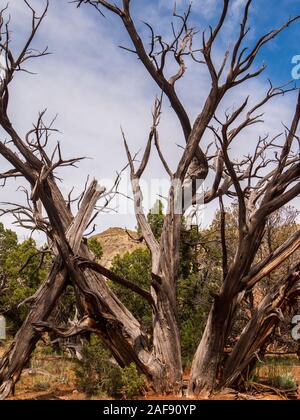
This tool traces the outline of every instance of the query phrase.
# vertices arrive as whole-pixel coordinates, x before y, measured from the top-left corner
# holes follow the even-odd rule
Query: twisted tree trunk
[[[160,242],[159,251],[152,254],[152,296],[154,301],[153,328],[153,351],[157,360],[163,364],[162,376],[155,379],[160,382],[159,388],[165,393],[172,393],[176,395],[181,395],[182,391],[182,377],[183,373],[182,368],[181,343],[177,309],[177,298],[176,293],[178,280],[179,266],[179,246],[182,218],[181,214],[176,215],[173,196],[170,201],[170,212],[165,219],[163,231]]]
[[[229,356],[225,364],[222,380],[222,385],[227,386],[233,386],[243,375],[243,373],[247,373],[248,367],[252,365],[257,360],[258,354],[263,353],[270,341],[272,334],[280,321],[284,320],[284,316],[295,303],[300,295],[300,263],[290,273],[290,274],[276,285],[265,297],[255,311],[254,315],[247,325],[238,341]]]
[[[249,376],[249,369],[254,366],[259,354],[263,355],[271,339],[272,334],[280,321],[284,319],[283,314],[291,308],[300,295],[300,265],[297,265],[288,276],[279,282],[265,297],[255,311],[251,319],[241,335],[229,356],[225,358],[224,349],[226,341],[226,325],[230,324],[231,320],[229,314],[233,312],[226,305],[226,301],[216,303],[211,311],[201,343],[198,349],[193,364],[188,393],[191,396],[197,395],[208,396],[214,389],[236,385],[243,377]],[[241,301],[243,293],[236,299]]]
[[[151,291],[155,301],[155,311],[153,317],[153,352],[156,360],[160,361],[162,368],[158,375],[154,378],[155,386],[161,392],[169,394],[181,395],[182,387],[182,365],[181,356],[180,333],[177,318],[176,307],[170,298],[164,284],[162,284],[159,289]],[[162,282],[165,283],[166,279],[165,277]]]
[[[229,329],[232,322],[232,317],[234,310],[234,302],[222,297],[217,297],[211,309],[201,341],[193,360],[188,390],[188,395],[191,397],[198,396],[207,397],[211,392],[217,388],[220,382],[222,365],[224,357],[224,349]]]
[[[222,373],[224,357],[224,350],[226,343],[231,331],[232,325],[236,311],[244,295],[246,288],[246,283],[243,283],[244,275],[249,272],[264,233],[265,220],[263,218],[248,234],[241,239],[235,256],[234,261],[225,278],[220,293],[216,296],[209,315],[205,330],[193,360],[188,390],[188,395],[191,396],[207,395],[217,388],[220,384]]]
[[[35,294],[33,303],[31,307],[30,312],[10,347],[0,360],[0,399],[4,399],[9,396],[15,385],[19,379],[23,369],[30,359],[32,353],[41,336],[39,332],[35,330],[34,326],[37,322],[47,320],[56,303],[62,294],[66,284],[67,271],[62,267],[60,258],[56,258],[54,262],[50,273],[47,280]]]
[[[40,323],[46,321],[64,289],[68,278],[73,283],[81,294],[80,300],[86,313],[91,317],[93,326],[106,343],[120,364],[124,366],[132,362],[136,363],[139,369],[150,377],[157,376],[161,377],[161,364],[154,361],[139,323],[117,298],[109,288],[103,276],[89,269],[81,270],[76,264],[75,254],[90,259],[91,254],[82,240],[83,233],[99,196],[99,190],[96,182],[93,182],[84,199],[80,210],[76,218],[72,220],[72,215],[67,211],[65,202],[54,182],[50,182],[41,192],[41,197],[52,223],[53,230],[58,232],[57,221],[64,225],[67,234],[64,242],[57,233],[52,233],[56,237],[59,254],[56,258],[49,277],[40,288],[34,299],[34,304],[28,316],[10,349],[3,357],[0,365],[1,379],[0,398],[6,398],[12,390],[42,333],[34,327]],[[68,246],[72,244],[72,249]]]

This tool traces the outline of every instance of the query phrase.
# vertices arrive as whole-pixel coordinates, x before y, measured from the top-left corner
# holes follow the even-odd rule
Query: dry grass
[[[85,398],[76,393],[76,386],[74,369],[75,365],[74,361],[63,356],[48,355],[44,355],[41,348],[38,348],[31,360],[29,367],[23,371],[20,381],[16,384],[15,396],[10,398],[23,400],[32,399],[63,399],[67,394],[69,399],[81,399]]]
[[[292,359],[273,358],[271,359],[267,359],[265,363],[259,364],[254,374],[263,383],[276,387],[280,389],[297,389],[297,381],[300,379],[295,376],[298,360]]]
[[[26,400],[52,400],[56,399],[65,400],[83,400],[87,399],[86,395],[79,393],[76,389],[75,362],[71,359],[62,356],[44,355],[41,347],[35,353],[28,368],[24,370],[21,379],[17,385],[15,395],[9,399]],[[292,374],[296,381],[300,384],[300,367],[294,360],[290,361],[275,360],[258,367],[256,373],[258,382],[265,383],[271,379],[288,374]],[[231,390],[225,390],[221,393],[214,395],[211,399],[226,400],[249,399],[262,399],[267,400],[282,399],[280,395],[261,389],[260,392],[241,394]],[[153,394],[150,394],[142,399],[150,399],[163,400],[167,397]],[[0,357],[5,349],[0,346]],[[185,381],[188,381],[188,372],[186,372]],[[101,397],[93,399],[103,399]],[[298,397],[300,400],[300,393]]]

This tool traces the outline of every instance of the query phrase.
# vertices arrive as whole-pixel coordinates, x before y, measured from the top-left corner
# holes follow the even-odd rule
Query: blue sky
[[[68,170],[63,173],[64,178],[63,191],[68,192],[74,184],[79,192],[88,173],[106,184],[126,162],[120,134],[120,124],[126,132],[132,151],[136,151],[144,146],[151,121],[151,107],[158,90],[135,56],[119,49],[118,45],[130,46],[130,42],[118,18],[106,12],[106,18],[102,18],[93,9],[86,6],[78,9],[67,0],[50,0],[49,12],[34,45],[40,47],[48,45],[52,55],[30,64],[29,69],[37,73],[36,77],[19,73],[12,86],[10,114],[18,130],[23,134],[29,130],[40,109],[48,108],[49,119],[58,112],[57,127],[63,132],[59,139],[67,156],[88,156],[93,158],[82,163],[79,170]],[[260,62],[264,60],[268,66],[262,77],[231,93],[221,106],[221,111],[229,106],[238,105],[249,93],[253,102],[261,97],[267,88],[267,78],[273,79],[274,84],[283,84],[291,79],[292,57],[300,54],[300,20],[263,50],[259,58]],[[295,0],[254,0],[250,18],[251,30],[249,37],[249,45],[263,33],[279,25],[291,16],[300,14],[300,1]],[[133,12],[143,37],[147,43],[148,32],[142,20],[152,23],[157,31],[167,36],[170,31],[170,22],[174,4],[173,0],[132,0]],[[205,66],[191,64],[184,79],[178,86],[178,91],[192,119],[199,113],[210,84]],[[289,123],[295,101],[295,94],[281,99],[277,99],[266,107],[266,121],[264,126],[256,127],[251,134],[254,143],[258,135],[268,132],[273,133],[282,131],[281,122]],[[181,151],[175,144],[183,144],[183,138],[177,121],[166,103],[160,129],[162,148],[174,165]],[[220,59],[224,48],[231,45],[238,29],[244,0],[231,0],[230,12],[214,52],[216,62]],[[192,25],[202,30],[215,22],[221,10],[222,0],[193,0]],[[30,24],[28,13],[21,0],[11,0],[10,5],[15,48],[19,48]],[[135,227],[134,216],[109,214],[98,219],[98,231],[110,226],[120,226]],[[145,175],[146,179],[164,176],[160,162],[154,156]],[[16,196],[17,184],[12,183],[11,188],[1,191],[3,202]],[[247,153],[252,147],[241,140],[234,150],[238,153]],[[180,11],[187,7],[187,0],[178,0],[177,4]],[[32,4],[40,8],[44,4],[44,0],[32,0]],[[211,219],[214,208],[207,209],[207,220]],[[0,0],[0,5],[5,6],[6,0]]]

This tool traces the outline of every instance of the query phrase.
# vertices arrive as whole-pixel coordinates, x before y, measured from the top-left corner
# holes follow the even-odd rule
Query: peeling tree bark
[[[264,221],[243,239],[236,254],[235,259],[226,277],[219,295],[216,296],[208,318],[204,333],[202,337],[194,358],[192,366],[188,390],[189,396],[207,395],[219,386],[222,373],[222,366],[224,358],[224,349],[231,330],[234,315],[243,295],[241,287],[241,282],[246,272],[247,273],[263,237],[264,227]]]
[[[240,379],[243,373],[250,375],[247,367],[252,366],[257,359],[258,354],[262,355],[270,341],[272,333],[276,327],[283,318],[285,313],[290,309],[300,296],[300,264],[291,271],[291,273],[278,284],[267,294],[255,311],[254,315],[247,325],[226,361],[222,381],[222,386],[232,386]]]
[[[98,333],[109,347],[119,363],[124,366],[134,361],[141,371],[151,377],[156,364],[150,362],[152,356],[147,346],[147,342],[141,330],[138,322],[114,295],[108,287],[104,278],[100,275],[88,269],[82,271],[71,262],[74,256],[70,248],[67,257],[60,252],[55,262],[48,280],[43,284],[35,297],[35,302],[24,324],[11,347],[1,361],[1,379],[0,398],[6,398],[12,390],[40,337],[40,333],[34,329],[34,325],[41,321],[46,321],[65,287],[67,278],[71,280],[82,294],[83,298],[82,302],[86,312],[92,315]],[[98,188],[97,183],[93,182],[84,199],[80,211],[68,230],[67,237],[74,250],[79,250],[81,257],[90,258],[91,254],[82,242],[83,232],[101,192]],[[51,183],[51,191],[56,200],[44,199],[45,203],[51,206],[51,218],[55,218],[55,215],[60,214],[60,222],[67,222],[71,221],[71,215],[66,211],[65,204],[55,184]],[[69,272],[68,268],[63,268],[66,264],[66,259],[68,260],[67,264],[72,265],[74,271]],[[77,272],[81,273],[78,282],[72,277],[72,273],[78,281]],[[61,206],[65,211],[58,212]],[[44,188],[43,195],[48,189]],[[58,239],[57,246],[61,245]],[[55,230],[55,224],[53,220],[53,227]]]
[[[41,336],[34,328],[34,324],[40,321],[46,321],[51,313],[57,302],[64,290],[66,284],[67,272],[62,267],[60,258],[56,258],[46,283],[38,290],[36,294],[28,316],[16,336],[10,347],[0,360],[0,399],[4,399],[9,396],[15,385],[19,379],[23,369],[28,362],[35,347]]]

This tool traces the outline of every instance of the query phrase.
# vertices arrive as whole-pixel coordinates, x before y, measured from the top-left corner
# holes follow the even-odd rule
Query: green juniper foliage
[[[103,345],[95,335],[91,335],[91,341],[84,344],[82,353],[83,359],[77,362],[76,373],[78,390],[85,393],[89,396],[107,396],[126,399],[130,399],[138,396],[143,392],[145,385],[145,377],[139,374],[135,365],[132,364],[124,368],[119,367],[114,360],[111,354]]]
[[[26,316],[28,312],[26,305],[18,306],[25,300],[33,295],[40,284],[46,277],[50,258],[48,254],[41,254],[33,239],[29,239],[19,244],[16,233],[4,228],[3,224],[0,224],[0,275],[4,285],[3,291],[0,295],[0,311],[8,318],[9,332],[12,334],[16,333]]]
[[[185,366],[190,365],[194,353],[196,349],[197,344],[204,329],[206,319],[212,299],[210,293],[213,288],[217,287],[217,275],[210,274],[209,278],[203,274],[199,275],[199,255],[205,251],[199,249],[199,243],[202,234],[195,227],[188,231],[183,218],[182,224],[180,258],[180,273],[178,285],[177,295],[179,310],[179,321],[182,338],[182,349],[183,361]],[[151,280],[151,257],[148,249],[138,249],[122,256],[116,256],[113,261],[112,270],[117,274],[129,280],[145,290],[150,290]],[[141,323],[146,332],[151,336],[152,328],[152,313],[151,308],[140,296],[121,286],[114,284],[110,284],[113,289],[125,305],[135,316]],[[158,241],[160,238],[164,221],[164,209],[161,201],[157,201],[154,207],[148,214],[148,220],[155,235]]]

